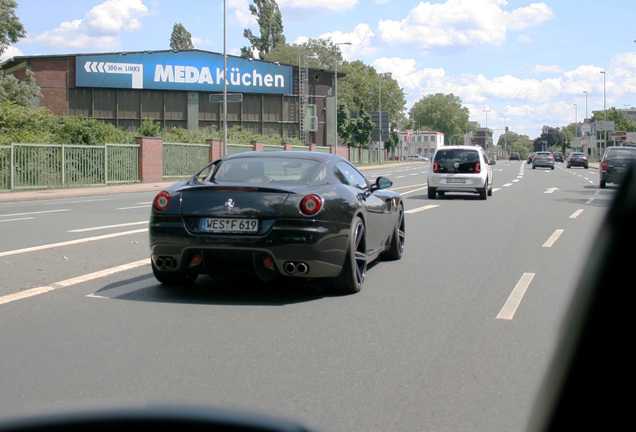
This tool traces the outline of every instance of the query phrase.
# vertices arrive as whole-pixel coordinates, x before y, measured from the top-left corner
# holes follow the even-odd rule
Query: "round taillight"
[[[437,162],[439,161],[435,161],[433,166],[433,170],[435,173],[439,173],[440,167],[439,163]]]
[[[155,198],[153,202],[153,206],[157,211],[161,211],[165,210],[168,206],[170,202],[170,194],[164,191],[158,194]]]
[[[475,165],[474,169],[475,173],[480,173],[481,169],[481,166],[479,161],[478,160],[475,164]]]
[[[322,207],[323,201],[319,196],[311,194],[306,196],[301,200],[300,207],[301,212],[306,215],[313,215],[317,213]]]

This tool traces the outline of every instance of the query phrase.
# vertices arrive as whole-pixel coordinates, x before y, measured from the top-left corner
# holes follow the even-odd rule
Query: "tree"
[[[15,11],[18,5],[15,0],[0,0],[0,56],[7,49],[10,44],[18,42],[19,39],[26,37],[26,32],[18,17],[16,16]]]
[[[446,139],[449,140],[453,135],[465,133],[468,127],[469,113],[468,108],[462,106],[462,99],[452,94],[437,93],[423,97],[411,108],[410,115],[413,120],[416,127],[425,128],[445,134]]]
[[[248,39],[251,46],[241,48],[241,56],[245,58],[251,58],[258,53],[260,60],[264,59],[264,56],[279,45],[285,45],[285,38],[283,34],[283,29],[282,16],[275,0],[254,0],[254,4],[249,4],[249,9],[252,15],[256,17],[260,32],[260,36],[255,36],[250,29],[244,29],[243,36]]]
[[[365,148],[371,139],[372,132],[376,124],[372,120],[370,115],[363,110],[360,110],[354,118],[351,118],[348,124],[348,136],[350,137],[352,146]]]
[[[523,159],[527,158],[528,154],[533,151],[533,141],[526,135],[522,135],[511,131],[507,131],[505,135],[501,134],[496,145],[504,149],[504,143],[505,143],[508,153],[514,152],[515,151],[519,153],[521,158]]]
[[[23,106],[28,106],[33,98],[41,97],[40,88],[36,83],[35,76],[31,70],[27,68],[24,81],[19,81],[14,75],[6,75],[0,71],[0,102],[5,101],[11,101]],[[13,0],[0,0],[0,54],[4,53],[10,44],[18,42],[19,39],[26,37],[26,32],[22,24],[15,13],[17,6],[17,2]]]
[[[5,101],[11,101],[22,106],[29,106],[31,102],[34,98],[42,97],[40,89],[35,79],[35,75],[30,69],[26,69],[25,80],[19,81],[14,75],[6,75],[2,72],[0,72],[0,102]]]
[[[606,116],[607,114],[607,121],[614,121],[615,127],[615,131],[630,132],[636,132],[636,122],[630,119],[622,112],[614,107],[610,107],[612,108],[607,109]],[[591,121],[594,122],[599,121],[603,121],[605,118],[605,113],[602,111],[594,111]]]
[[[192,38],[191,33],[186,30],[184,26],[180,23],[176,23],[173,27],[172,33],[170,39],[170,49],[175,50],[185,50],[194,49],[194,45],[192,42]]]
[[[283,43],[279,44],[267,53],[263,55],[262,59],[271,62],[278,62],[284,64],[295,65],[299,63],[299,59],[303,56],[307,59],[307,66],[310,68],[335,70],[334,60],[337,56],[340,70],[342,62],[342,55],[338,46],[333,44],[330,39],[308,39],[307,41],[299,44],[289,44]]]
[[[565,138],[561,129],[557,127],[558,128],[549,128],[547,133],[543,133],[538,137],[534,139],[533,147],[533,151],[559,151],[553,149],[556,147],[565,148]],[[568,142],[572,142],[569,140],[572,138],[568,138]]]

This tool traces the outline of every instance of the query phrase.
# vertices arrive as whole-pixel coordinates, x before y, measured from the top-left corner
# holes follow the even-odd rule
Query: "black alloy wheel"
[[[353,222],[350,234],[348,247],[344,265],[341,272],[336,281],[336,286],[338,290],[344,293],[354,293],[359,292],[364,282],[366,275],[367,265],[366,242],[366,233],[364,224],[360,218],[356,217]]]

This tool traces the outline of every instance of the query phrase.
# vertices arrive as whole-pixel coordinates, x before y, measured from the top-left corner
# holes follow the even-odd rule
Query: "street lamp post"
[[[600,71],[600,72],[603,76],[603,90],[604,110],[604,121],[607,121],[606,102],[606,71]],[[607,131],[604,131],[604,137],[603,144],[605,148],[606,146],[607,148]],[[601,156],[604,151],[604,148],[603,148],[601,152]]]
[[[335,153],[338,154],[338,114],[337,89],[337,85],[338,77],[337,79],[338,56],[338,50],[337,45],[351,45],[351,42],[342,42],[340,43],[334,43],[334,61],[335,65],[334,84],[334,102],[335,106],[334,113],[335,113],[334,120],[334,128],[335,132],[334,135],[335,139],[334,144]]]
[[[381,148],[383,127],[382,120],[382,115],[381,92],[381,78],[386,75],[391,76],[391,72],[384,73],[378,74],[379,90],[379,123],[380,121],[379,129],[379,133],[378,150],[377,155],[378,159],[378,163],[381,164]]]
[[[508,154],[507,145],[506,135],[507,131],[507,125],[506,125],[508,117],[510,116],[502,116],[502,117],[504,120],[504,134],[503,132],[504,140],[504,153],[507,154]]]
[[[492,111],[489,109],[487,109],[482,111],[486,113],[485,122],[485,127],[487,130],[488,126],[488,122],[487,124],[488,118],[488,112]]]
[[[571,104],[575,107],[575,137],[578,137],[578,108],[577,103],[573,103],[575,104]]]

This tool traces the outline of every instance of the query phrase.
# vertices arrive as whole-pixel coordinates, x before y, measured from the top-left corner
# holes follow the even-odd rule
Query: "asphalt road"
[[[407,244],[404,258],[396,262],[378,262],[369,269],[363,291],[350,296],[331,296],[308,284],[293,282],[260,283],[250,279],[200,277],[193,289],[162,288],[153,277],[148,262],[147,220],[154,191],[0,203],[0,417],[37,409],[85,404],[104,405],[143,402],[191,403],[243,409],[301,420],[327,431],[524,431],[542,378],[554,350],[556,335],[597,231],[616,189],[599,190],[597,169],[533,169],[521,161],[503,161],[494,166],[494,194],[484,202],[471,195],[452,195],[429,201],[426,191],[427,162],[383,167],[364,171],[370,179],[380,174],[393,178],[394,189],[406,197]]]

